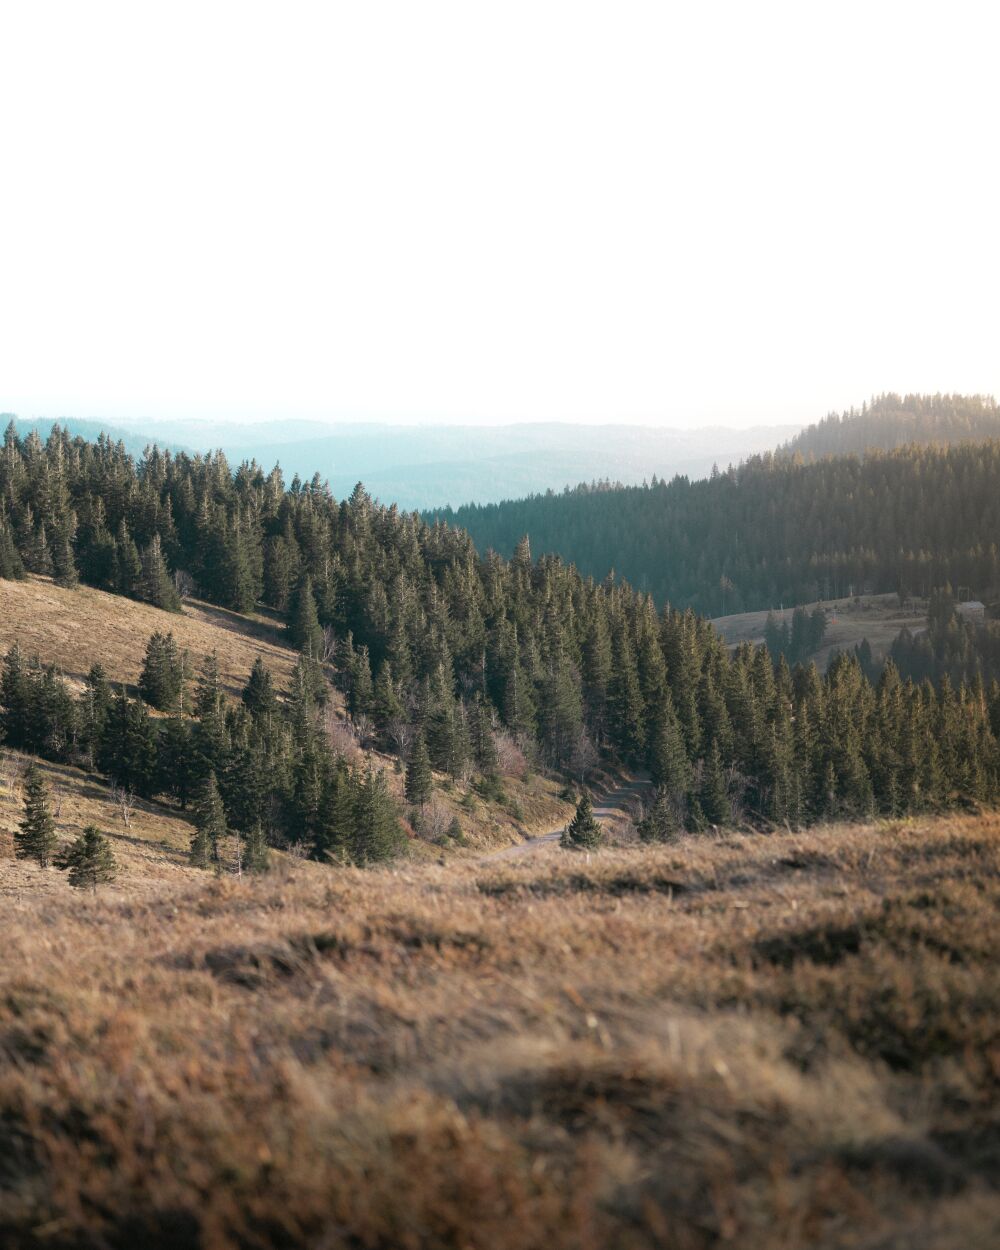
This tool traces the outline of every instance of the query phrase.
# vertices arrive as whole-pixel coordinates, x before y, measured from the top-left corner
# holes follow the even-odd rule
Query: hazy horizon
[[[274,14],[227,2],[155,9],[101,0],[92,5],[9,5],[2,18],[1,153],[8,192],[1,201],[0,405],[28,419],[73,417],[113,422],[304,420],[422,425],[564,422],[686,428],[808,423],[882,392],[1000,392],[999,242],[994,220],[993,13],[988,5],[934,5],[849,3],[827,11],[789,3],[705,6],[514,4],[495,11],[455,3],[367,6],[305,4]]]

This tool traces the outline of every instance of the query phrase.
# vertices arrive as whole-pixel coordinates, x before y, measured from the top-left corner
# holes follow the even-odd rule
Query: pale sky
[[[880,391],[1000,391],[998,8],[994,3],[759,3],[499,2],[123,3],[0,0],[0,406],[25,416],[322,418],[409,421],[603,420],[675,424],[809,421]]]

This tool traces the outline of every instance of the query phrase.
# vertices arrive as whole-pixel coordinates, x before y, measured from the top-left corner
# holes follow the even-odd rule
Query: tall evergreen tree
[[[725,776],[717,743],[713,742],[705,760],[699,796],[700,807],[705,819],[712,825],[725,826],[732,821],[732,813]]]
[[[15,856],[21,859],[34,859],[42,868],[47,867],[53,858],[56,847],[55,825],[51,812],[48,787],[36,765],[32,763],[27,768],[24,779],[24,813],[17,829],[14,834]]]
[[[405,795],[408,801],[419,807],[423,808],[431,796],[433,781],[430,758],[423,732],[419,731],[414,738],[406,770],[405,787]]]
[[[192,839],[189,859],[194,866],[205,868],[215,864],[217,870],[221,863],[221,840],[227,835],[227,825],[222,801],[214,772],[210,772],[199,793],[195,811],[195,833]]]

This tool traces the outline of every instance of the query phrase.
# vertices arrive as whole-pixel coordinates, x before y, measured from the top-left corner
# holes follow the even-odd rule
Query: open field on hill
[[[71,679],[81,683],[94,662],[100,661],[112,683],[136,684],[149,636],[155,631],[172,632],[181,650],[188,649],[195,674],[203,659],[214,649],[217,653],[221,680],[228,694],[238,696],[258,655],[270,669],[279,688],[287,688],[297,655],[284,643],[284,626],[263,616],[243,616],[209,604],[187,599],[180,615],[82,585],[70,590],[58,586],[48,578],[32,576],[22,581],[0,580],[0,651],[5,651],[17,640],[28,655],[37,652],[44,662],[56,665]]]
[[[833,652],[850,650],[867,638],[876,658],[884,658],[892,642],[904,627],[913,630],[926,627],[927,601],[912,601],[913,606],[901,608],[898,595],[894,593],[823,601],[818,604],[804,605],[810,613],[817,605],[827,610],[827,627],[822,648],[813,657],[820,671],[824,671]],[[744,641],[763,642],[768,611],[737,614],[715,618],[712,624],[731,648]],[[792,611],[789,607],[782,613],[775,609],[776,616],[791,623]]]
[[[165,883],[180,885],[198,880],[199,872],[188,865],[188,853],[193,827],[180,813],[158,804],[135,800],[127,826],[106,782],[100,777],[66,765],[34,760],[49,788],[53,813],[61,842],[73,840],[87,825],[95,825],[108,835],[121,871],[121,886],[108,887],[115,893],[149,893]],[[0,749],[0,896],[21,893],[27,898],[35,898],[39,892],[65,897],[70,888],[63,873],[40,869],[35,863],[13,860],[13,834],[23,814],[23,768],[31,757]]]
[[[215,650],[223,686],[230,698],[238,698],[258,655],[270,671],[279,691],[288,689],[298,654],[285,644],[283,626],[262,615],[247,616],[195,601],[186,601],[181,615],[81,585],[71,590],[56,586],[51,579],[33,576],[23,581],[0,580],[0,656],[17,640],[25,653],[57,667],[79,688],[92,664],[99,660],[113,684],[124,683],[134,689],[141,671],[146,645],[153,631],[172,631],[180,648],[189,650],[194,678],[204,658]],[[502,846],[565,822],[573,808],[559,798],[560,785],[544,777],[512,775],[504,779],[502,796],[482,797],[440,776],[428,822],[445,830],[454,815],[459,819],[472,851]],[[87,806],[88,797],[105,789],[102,780],[70,768],[48,769],[57,795],[72,796],[90,820],[113,834],[122,823],[109,803],[107,812]],[[335,745],[357,763],[370,755],[386,772],[391,791],[403,802],[403,777],[392,757],[363,751],[347,725],[340,694],[332,689],[328,724]],[[0,832],[13,829],[21,809],[10,788],[0,780]],[[185,847],[191,826],[159,805],[146,805],[147,822],[152,830],[162,818],[183,832]],[[426,841],[413,843],[416,853],[439,853]],[[69,824],[66,834],[78,831]]]
[[[1000,816],[683,839],[668,847],[580,855],[549,848],[518,860],[334,871],[287,860],[263,880],[174,879],[92,895],[26,890],[0,897],[0,1053],[0,1242],[9,1247],[324,1247],[590,1250],[677,1247],[986,1250],[1000,1236],[1000,928]]]

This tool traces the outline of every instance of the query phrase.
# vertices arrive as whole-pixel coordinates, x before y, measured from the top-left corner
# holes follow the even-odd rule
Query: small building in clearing
[[[986,610],[983,602],[976,600],[969,600],[956,605],[956,609],[958,614],[962,619],[977,622],[985,621]]]

